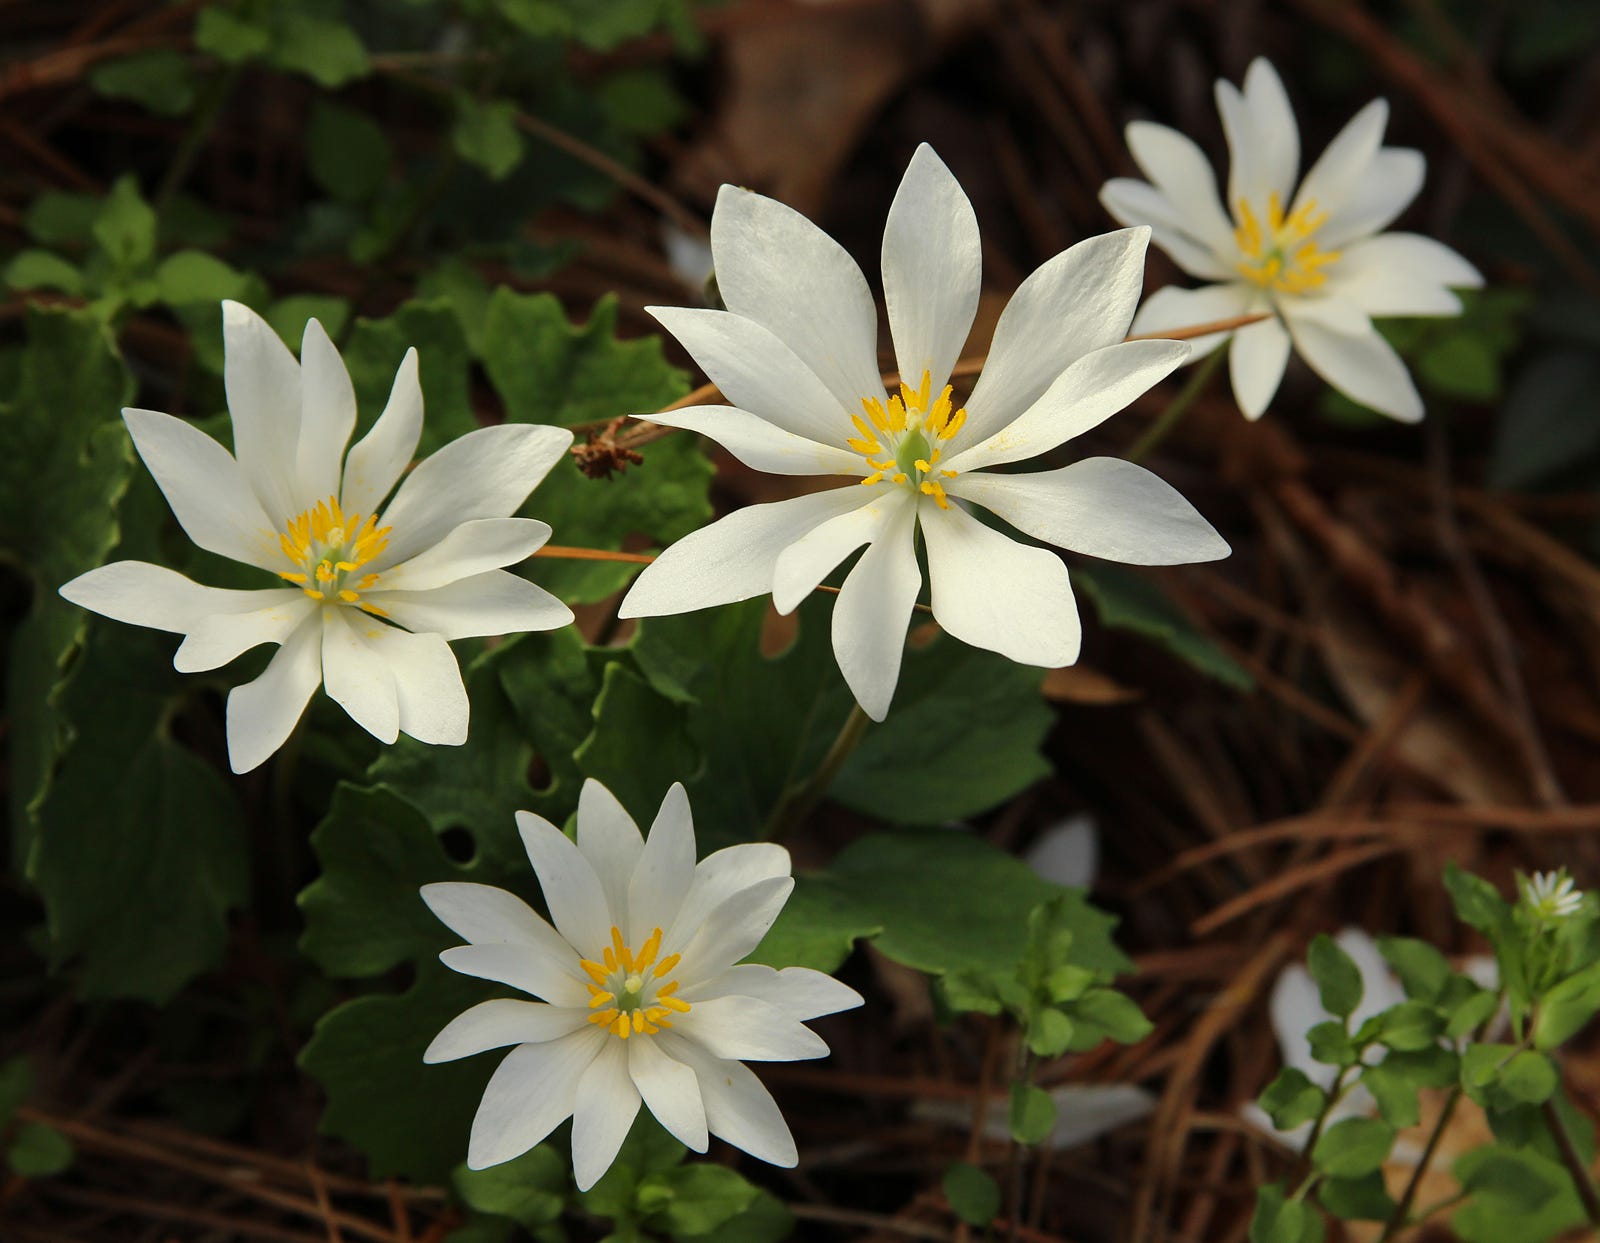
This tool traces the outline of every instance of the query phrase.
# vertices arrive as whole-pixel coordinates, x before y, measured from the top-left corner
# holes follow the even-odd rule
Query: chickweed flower
[[[1574,881],[1564,868],[1554,872],[1536,874],[1521,879],[1521,894],[1524,905],[1534,917],[1543,923],[1553,923],[1574,915],[1582,906],[1584,893],[1576,888]]]
[[[963,402],[948,381],[974,321],[981,284],[980,240],[973,208],[945,164],[925,144],[916,150],[890,210],[881,250],[885,298],[901,381],[892,395],[878,373],[876,306],[859,266],[839,245],[804,217],[778,202],[732,186],[721,187],[710,230],[716,277],[727,311],[650,307],[731,402],[641,417],[708,435],[753,469],[779,474],[843,476],[850,485],[741,509],[674,544],[640,575],[621,607],[624,618],[679,613],[771,593],[777,609],[788,613],[858,548],[867,548],[846,577],[832,617],[833,644],[843,675],[866,713],[883,720],[896,686],[908,623],[922,586],[916,536],[925,540],[933,616],[949,634],[1027,664],[1055,667],[1077,660],[1081,629],[1066,568],[1054,551],[1015,540],[971,513],[980,506],[1036,540],[1089,555],[1140,564],[1172,564],[1222,558],[1229,546],[1187,502],[1153,473],[1104,456],[1033,474],[994,470],[1049,453],[1126,406],[1187,359],[1188,347],[1175,341],[1123,341],[1140,294],[1147,227],[1087,239],[1043,265],[1019,288],[999,320],[985,370]]]
[[[510,985],[542,1001],[491,1000],[468,1009],[441,1031],[423,1056],[430,1064],[513,1046],[489,1082],[472,1126],[467,1164],[475,1170],[506,1161],[534,1147],[570,1115],[575,1182],[586,1190],[610,1167],[642,1103],[687,1147],[703,1153],[712,1134],[771,1164],[793,1166],[798,1158],[792,1137],[773,1099],[743,1061],[788,1061],[826,1056],[827,1046],[803,1021],[863,1004],[856,992],[819,971],[739,963],[762,939],[793,890],[788,851],[769,843],[734,845],[697,862],[690,806],[681,784],[669,790],[646,838],[606,787],[590,779],[580,791],[575,842],[539,816],[519,812],[517,823],[555,926],[504,889],[454,881],[423,886],[422,896],[434,913],[469,944],[444,951],[440,960],[453,970]]]
[[[561,601],[501,567],[523,560],[549,538],[547,523],[510,516],[569,446],[572,433],[552,426],[508,425],[475,430],[422,462],[383,505],[416,452],[424,409],[415,349],[400,364],[386,408],[368,433],[345,453],[357,419],[354,388],[338,351],[316,319],[308,321],[298,362],[263,319],[240,303],[224,302],[225,383],[233,432],[233,454],[182,418],[137,408],[122,411],[131,438],[184,530],[197,546],[256,568],[277,587],[248,590],[208,588],[166,567],[125,560],[94,569],[61,587],[64,598],[113,619],[185,635],[173,664],[184,673],[215,669],[262,643],[280,645],[264,673],[227,697],[227,734],[231,766],[238,773],[255,768],[284,743],[319,684],[364,728],[385,743],[405,733],[424,742],[457,745],[467,738],[469,702],[448,640],[564,626],[573,616]]]
[[[1136,333],[1154,333],[1184,325],[1267,312],[1271,319],[1193,342],[1196,359],[1231,339],[1229,359],[1234,395],[1246,418],[1260,418],[1277,391],[1292,347],[1328,384],[1356,401],[1402,421],[1419,421],[1424,408],[1404,363],[1373,326],[1372,316],[1448,316],[1461,312],[1452,288],[1481,286],[1479,272],[1447,246],[1419,234],[1382,232],[1414,199],[1424,181],[1425,159],[1418,151],[1381,146],[1389,112],[1386,100],[1374,100],[1353,117],[1301,180],[1299,128],[1284,88],[1271,63],[1258,58],[1248,68],[1242,92],[1224,79],[1216,82],[1216,98],[1231,158],[1225,206],[1205,154],[1188,137],[1162,125],[1134,121],[1125,132],[1133,158],[1149,180],[1113,179],[1102,188],[1101,202],[1119,223],[1150,225],[1155,242],[1188,274],[1213,283],[1198,289],[1163,288],[1149,298],[1132,324]]]

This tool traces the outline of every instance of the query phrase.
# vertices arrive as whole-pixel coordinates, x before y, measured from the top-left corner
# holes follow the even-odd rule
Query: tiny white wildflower
[[[1523,879],[1522,894],[1524,902],[1534,915],[1543,921],[1550,922],[1567,918],[1579,911],[1584,898],[1583,892],[1577,889],[1574,881],[1564,868],[1554,872],[1538,873]]]

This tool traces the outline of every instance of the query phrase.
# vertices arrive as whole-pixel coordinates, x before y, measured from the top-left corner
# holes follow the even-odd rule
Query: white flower
[[[260,678],[232,690],[227,701],[227,737],[234,772],[254,769],[284,743],[320,683],[360,726],[389,743],[402,731],[424,742],[456,745],[467,738],[469,704],[449,639],[555,628],[572,621],[571,610],[543,590],[499,568],[523,560],[550,537],[547,523],[510,516],[569,445],[572,433],[552,426],[506,425],[472,431],[416,467],[378,517],[379,508],[410,462],[420,435],[424,409],[414,349],[401,362],[386,408],[368,434],[344,453],[356,421],[355,393],[341,357],[316,319],[307,322],[299,363],[262,318],[239,303],[224,302],[225,378],[235,454],[180,418],[130,407],[122,412],[133,442],[189,538],[201,548],[257,568],[281,585],[259,590],[212,589],[158,565],[124,560],[88,572],[60,588],[64,598],[113,619],[185,635],[173,664],[184,673],[215,669],[264,642],[281,645]]]
[[[733,405],[697,407],[643,417],[707,434],[752,468],[780,474],[846,476],[852,485],[741,509],[669,547],[639,578],[621,606],[624,618],[679,613],[771,593],[777,609],[788,613],[856,549],[867,548],[846,578],[833,614],[833,644],[842,672],[865,712],[881,721],[895,689],[908,622],[922,585],[916,550],[918,527],[926,543],[933,614],[946,632],[1033,666],[1062,666],[1077,659],[1081,631],[1066,568],[1054,551],[1015,541],[971,515],[962,501],[980,505],[1033,538],[1086,554],[1141,564],[1168,564],[1221,558],[1229,547],[1180,495],[1152,474],[1127,462],[1097,457],[1034,475],[986,470],[1046,454],[1118,411],[1180,365],[1189,354],[1181,342],[1123,342],[1139,294],[1148,229],[1130,229],[1085,241],[1044,264],[1019,288],[997,325],[987,367],[962,407],[946,383],[972,326],[980,290],[980,241],[972,207],[944,163],[924,144],[914,155],[888,215],[882,257],[885,298],[903,386],[888,396],[878,373],[876,308],[861,269],[840,246],[796,211],[760,195],[723,185],[710,226],[717,284],[728,311],[651,308]]]
[[[1536,873],[1530,878],[1524,878],[1522,885],[1523,901],[1536,917],[1547,922],[1564,919],[1576,913],[1583,903],[1584,894],[1576,888],[1574,881],[1565,869],[1549,873]]]
[[[430,1064],[514,1045],[488,1084],[472,1126],[467,1165],[482,1169],[526,1152],[572,1115],[573,1166],[578,1187],[586,1190],[608,1169],[643,1102],[666,1129],[693,1150],[704,1152],[711,1133],[769,1163],[791,1167],[798,1160],[793,1139],[773,1099],[742,1060],[788,1061],[825,1056],[829,1049],[802,1021],[863,1004],[856,992],[819,971],[738,963],[758,945],[793,890],[788,852],[773,843],[734,845],[697,863],[691,812],[682,785],[670,789],[646,838],[607,788],[590,779],[580,792],[575,843],[549,822],[523,811],[517,825],[549,907],[554,928],[514,895],[490,886],[454,882],[425,885],[421,894],[436,915],[470,944],[443,951],[441,961],[458,972],[506,983],[544,1001],[492,1000],[469,1009],[443,1029],[423,1056]]]
[[[1291,347],[1329,384],[1352,399],[1402,421],[1419,421],[1424,408],[1404,364],[1373,326],[1370,316],[1438,316],[1459,314],[1460,302],[1450,287],[1478,287],[1484,282],[1475,268],[1443,244],[1418,234],[1380,232],[1404,210],[1422,187],[1426,163],[1420,152],[1381,146],[1388,115],[1387,101],[1374,99],[1332,141],[1295,190],[1300,160],[1298,127],[1284,88],[1270,62],[1257,58],[1248,69],[1242,92],[1223,79],[1216,83],[1216,98],[1231,156],[1226,209],[1207,159],[1193,141],[1166,126],[1135,121],[1125,131],[1131,154],[1149,181],[1114,179],[1103,187],[1100,200],[1118,222],[1150,224],[1155,242],[1189,275],[1219,283],[1192,290],[1169,286],[1152,295],[1134,320],[1134,332],[1147,333],[1267,311],[1273,317],[1233,332],[1229,362],[1236,401],[1247,418],[1260,418],[1280,385]],[[1220,334],[1194,341],[1196,359],[1228,339]]]

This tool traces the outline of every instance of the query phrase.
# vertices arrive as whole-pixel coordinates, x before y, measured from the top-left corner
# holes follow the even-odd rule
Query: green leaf
[[[136,178],[131,173],[118,178],[105,198],[92,227],[93,237],[112,262],[123,270],[130,270],[148,262],[154,255],[156,235],[156,216],[141,195]]]
[[[7,286],[15,290],[52,289],[71,295],[80,294],[84,289],[83,275],[77,267],[53,252],[40,249],[26,249],[16,254],[7,265],[4,278]]]
[[[1490,1019],[1501,1006],[1500,999],[1496,993],[1480,989],[1476,989],[1464,997],[1449,1014],[1444,1034],[1451,1039],[1457,1039],[1475,1031]]]
[[[1498,489],[1520,489],[1553,482],[1600,453],[1600,409],[1595,396],[1600,389],[1600,362],[1592,348],[1569,346],[1545,349],[1521,368],[1512,383],[1498,421],[1488,469],[1489,484]]]
[[[1399,1051],[1416,1051],[1433,1046],[1442,1034],[1445,1024],[1444,1016],[1430,1004],[1418,1001],[1407,1001],[1384,1011],[1380,1018],[1379,1041],[1388,1048]]]
[[[320,187],[337,200],[361,204],[377,194],[387,180],[392,157],[390,145],[382,127],[364,114],[321,99],[314,106],[306,136],[308,169]]]
[[[1586,1221],[1584,1211],[1565,1169],[1556,1161],[1530,1149],[1514,1149],[1501,1144],[1487,1144],[1470,1151],[1456,1161],[1452,1172],[1469,1196],[1466,1205],[1450,1217],[1452,1232],[1465,1243],[1542,1243]]]
[[[1033,1084],[1019,1083],[1012,1084],[1010,1100],[1010,1126],[1013,1137],[1021,1144],[1038,1144],[1048,1136],[1054,1127],[1056,1116],[1055,1104],[1049,1093]]]
[[[1343,1067],[1353,1065],[1357,1059],[1356,1049],[1343,1023],[1337,1020],[1329,1020],[1313,1025],[1306,1033],[1312,1059],[1325,1064]]]
[[[4,1128],[32,1091],[33,1077],[30,1061],[24,1056],[17,1055],[0,1064],[0,1129]]]
[[[272,31],[258,22],[241,17],[229,10],[214,6],[206,6],[197,15],[194,34],[196,47],[215,56],[224,63],[235,64],[265,55],[272,45]]]
[[[155,276],[161,300],[169,304],[205,303],[211,305],[226,299],[238,299],[246,293],[249,278],[227,264],[201,251],[183,250],[169,256],[158,266]]]
[[[1475,333],[1467,331],[1439,340],[1421,352],[1417,359],[1418,374],[1423,383],[1440,394],[1486,403],[1500,395],[1501,373],[1498,358],[1491,344]]]
[[[1382,936],[1377,942],[1380,953],[1399,976],[1407,997],[1425,1001],[1436,1000],[1453,972],[1447,959],[1435,948],[1427,942],[1413,938]]]
[[[323,87],[332,89],[367,75],[371,68],[366,48],[352,27],[342,21],[284,7],[276,11],[277,20],[270,60],[280,68],[305,74]]]
[[[1364,989],[1359,969],[1353,959],[1330,937],[1320,933],[1310,944],[1308,955],[1308,968],[1317,985],[1322,1008],[1330,1014],[1347,1019],[1361,1002]]]
[[[659,1210],[671,1196],[660,1195],[666,1184],[658,1177],[672,1171],[683,1162],[687,1150],[656,1121],[648,1109],[641,1109],[612,1165],[588,1191],[579,1193],[578,1202],[586,1212],[605,1218],[626,1219],[632,1217],[641,1199],[651,1200],[647,1211]]]
[[[11,1140],[7,1152],[7,1162],[13,1173],[22,1178],[43,1178],[58,1174],[70,1167],[75,1155],[72,1143],[57,1130],[43,1123],[29,1122],[21,1125]]]
[[[1026,1039],[1029,1049],[1038,1056],[1045,1058],[1058,1057],[1067,1050],[1072,1041],[1074,1029],[1072,1020],[1059,1010],[1051,1007],[1046,1007],[1038,1010],[1029,1017],[1026,1032]]]
[[[517,107],[513,102],[503,99],[480,101],[465,93],[456,96],[456,115],[451,135],[454,148],[461,158],[484,171],[492,180],[503,180],[518,166],[524,155],[524,141],[516,125]]]
[[[1498,931],[1509,918],[1510,908],[1490,883],[1461,869],[1452,862],[1446,865],[1444,883],[1453,903],[1458,918],[1486,935]]]
[[[594,706],[594,728],[572,757],[583,773],[607,786],[639,824],[650,824],[670,787],[695,768],[698,758],[685,733],[683,708],[654,692],[645,681],[619,662],[606,665],[601,690]],[[640,747],[640,739],[650,739],[650,746]]]
[[[653,1219],[675,1239],[700,1238],[723,1226],[752,1207],[761,1192],[733,1168],[712,1163],[700,1162],[680,1166],[659,1175],[661,1182],[671,1193],[670,1201]]]
[[[526,1153],[502,1164],[479,1170],[458,1166],[452,1173],[451,1182],[463,1202],[474,1210],[509,1218],[530,1229],[548,1225],[559,1218],[564,1208],[569,1185],[567,1162],[549,1144],[540,1144]]]
[[[1323,1180],[1317,1189],[1318,1200],[1325,1209],[1342,1220],[1387,1221],[1396,1207],[1395,1202],[1388,1192],[1381,1171],[1375,1170],[1357,1178],[1330,1177]]]
[[[768,1192],[758,1190],[756,1197],[747,1208],[718,1227],[705,1234],[694,1236],[677,1236],[692,1238],[698,1243],[777,1243],[789,1237],[794,1228],[794,1218],[784,1203]]]
[[[681,124],[688,114],[688,106],[665,73],[657,68],[624,70],[608,75],[596,85],[596,99],[612,125],[625,133],[645,137],[675,128]]]
[[[1120,567],[1096,564],[1092,567],[1074,565],[1071,578],[1091,599],[1104,626],[1129,630],[1146,637],[1198,671],[1242,693],[1254,689],[1254,680],[1248,672],[1195,628],[1152,580]]]
[[[1153,1030],[1153,1026],[1131,999],[1111,988],[1097,988],[1089,991],[1071,1005],[1070,1012],[1077,1024],[1091,1023],[1104,1032],[1107,1037],[1120,1044],[1132,1044],[1144,1038]]]
[[[1255,1208],[1249,1228],[1249,1243],[1321,1243],[1323,1232],[1321,1219],[1306,1201],[1286,1198],[1281,1183],[1258,1187]]]
[[[1600,962],[1596,962],[1562,981],[1540,999],[1535,1013],[1532,1031],[1533,1043],[1541,1050],[1555,1049],[1583,1029],[1600,1009]]]
[[[60,191],[45,191],[31,202],[24,216],[24,228],[33,240],[47,246],[87,244],[91,238],[94,221],[101,211],[102,201],[100,196]]]
[[[332,339],[339,339],[349,319],[352,307],[347,299],[329,295],[300,294],[283,298],[272,303],[262,314],[276,333],[286,342],[294,343],[302,341],[306,325],[310,319],[316,318]]]
[[[1395,1138],[1395,1128],[1381,1119],[1354,1117],[1338,1122],[1324,1132],[1318,1140],[1311,1154],[1313,1163],[1320,1171],[1331,1177],[1358,1178],[1381,1169]]]
[[[875,937],[883,928],[851,895],[832,884],[826,876],[819,878],[803,874],[796,877],[796,888],[757,949],[745,959],[777,967],[802,966],[828,973],[835,972],[851,952],[857,939]]]
[[[971,1225],[985,1226],[1000,1212],[1001,1194],[998,1184],[986,1171],[966,1162],[954,1162],[946,1170],[941,1181],[945,1196],[958,1217]]]
[[[130,100],[159,115],[178,116],[190,111],[196,98],[195,78],[186,58],[172,48],[153,51],[99,63],[89,71],[88,80],[95,91],[108,98]]]
[[[1558,1071],[1549,1057],[1539,1052],[1525,1050],[1512,1057],[1499,1074],[1496,1096],[1499,1101],[1520,1104],[1541,1104],[1551,1097],[1559,1083]]]
[[[1284,1067],[1259,1097],[1259,1105],[1268,1115],[1277,1129],[1285,1131],[1293,1129],[1317,1117],[1322,1111],[1327,1094],[1301,1071],[1291,1067]]]
[[[1410,1082],[1406,1076],[1382,1063],[1364,1068],[1360,1081],[1374,1097],[1382,1119],[1398,1130],[1415,1125],[1420,1121],[1420,1104],[1417,1086]]]
[[[365,434],[379,417],[389,397],[398,370],[409,348],[417,349],[419,377],[427,408],[417,454],[419,460],[479,426],[470,401],[470,356],[457,319],[444,303],[407,302],[385,319],[358,318],[341,353],[350,372],[358,401],[357,438]]]

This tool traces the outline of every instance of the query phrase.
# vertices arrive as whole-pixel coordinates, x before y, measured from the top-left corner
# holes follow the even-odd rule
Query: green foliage
[[[66,1136],[46,1124],[35,1122],[27,1122],[18,1127],[6,1145],[6,1162],[12,1173],[22,1178],[43,1178],[58,1174],[70,1167],[75,1155],[73,1146]]]
[[[1320,934],[1311,942],[1308,955],[1308,966],[1313,979],[1317,985],[1323,1010],[1340,1018],[1348,1019],[1362,1000],[1363,986],[1359,970],[1353,960],[1331,937]]]
[[[1285,1067],[1262,1093],[1258,1103],[1279,1130],[1291,1130],[1311,1121],[1323,1112],[1328,1095],[1299,1069]]]
[[[1152,580],[1118,565],[1098,564],[1073,567],[1072,580],[1091,599],[1102,623],[1110,628],[1128,630],[1148,639],[1203,674],[1240,692],[1249,692],[1255,685],[1251,675],[1196,628]]]
[[[1311,1153],[1312,1160],[1317,1169],[1327,1176],[1342,1178],[1359,1178],[1379,1170],[1387,1157],[1395,1137],[1394,1127],[1379,1119],[1354,1117],[1339,1121],[1322,1133]]]
[[[1001,1204],[1000,1189],[992,1176],[978,1167],[966,1162],[953,1162],[946,1170],[942,1179],[943,1191],[952,1208],[963,1221],[976,1226],[986,1226],[998,1214]]]
[[[1055,1124],[1056,1110],[1054,1101],[1048,1092],[1030,1083],[1016,1082],[1011,1086],[1009,1121],[1012,1136],[1019,1143],[1032,1145],[1040,1143],[1049,1135]]]
[[[318,184],[332,197],[345,202],[362,203],[371,199],[386,183],[392,159],[390,144],[382,128],[365,114],[319,99],[312,112],[307,135],[307,155],[309,171]]]
[[[313,0],[277,0],[270,4],[245,6],[239,9],[207,7],[198,16],[195,31],[196,46],[230,65],[262,60],[281,70],[305,75],[324,88],[335,88],[366,75],[371,67],[363,41],[351,26],[324,11],[328,7]]]
[[[452,142],[457,153],[463,159],[480,168],[496,181],[503,180],[517,167],[524,155],[524,143],[516,123],[517,109],[512,102],[504,100],[480,101],[465,93],[455,97],[456,117],[452,133]]]
[[[522,1155],[502,1164],[481,1170],[471,1170],[462,1164],[452,1174],[452,1185],[467,1206],[480,1212],[508,1218],[531,1231],[550,1224],[559,1218],[565,1207],[570,1188],[569,1172],[565,1161],[547,1144],[541,1144]]]
[[[1311,1205],[1301,1199],[1286,1197],[1282,1185],[1274,1183],[1258,1188],[1256,1204],[1249,1231],[1249,1243],[1321,1243],[1325,1233],[1322,1220]]]
[[[108,98],[134,102],[155,113],[165,116],[178,116],[190,111],[196,99],[195,77],[186,58],[172,49],[159,49],[119,59],[101,62],[90,70],[88,80],[94,90]]]

